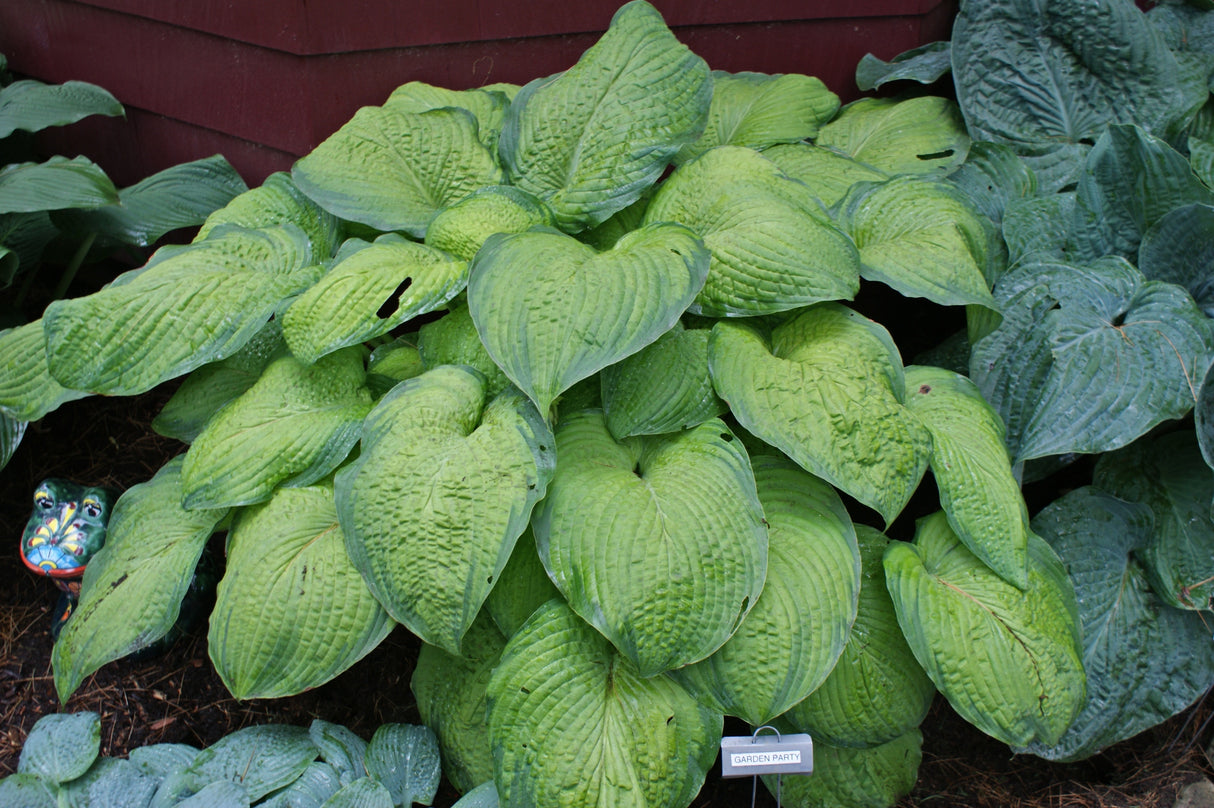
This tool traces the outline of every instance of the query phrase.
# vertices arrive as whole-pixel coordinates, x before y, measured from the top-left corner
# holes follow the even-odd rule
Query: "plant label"
[[[811,737],[807,734],[791,734],[760,737],[759,731],[766,728],[761,728],[753,736],[726,736],[721,739],[722,778],[739,777],[766,774],[811,774],[813,770],[813,746]]]

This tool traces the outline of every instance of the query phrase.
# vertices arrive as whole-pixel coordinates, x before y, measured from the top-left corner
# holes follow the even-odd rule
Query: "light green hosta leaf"
[[[998,226],[1002,223],[1005,210],[1012,201],[1033,197],[1037,192],[1038,185],[1036,176],[1030,167],[1008,146],[980,141],[972,144],[965,162],[949,175],[948,180],[961,189],[976,210],[990,219]]]
[[[885,552],[884,563],[887,585],[897,612],[898,621],[916,658],[955,710],[978,729],[1012,746],[1023,747],[1035,741],[1056,744],[1085,702],[1085,682],[1074,589],[1061,562],[1045,542],[1031,533],[1029,541],[1029,587],[1023,591],[1003,581],[963,546],[950,529],[942,511],[918,521],[914,545],[895,541]]]
[[[936,41],[901,53],[886,62],[869,53],[865,54],[857,64],[855,76],[858,89],[865,92],[879,88],[886,83],[898,80],[911,80],[923,84],[932,84],[951,71],[951,44],[946,41]]]
[[[862,571],[857,614],[841,656],[823,683],[782,717],[799,731],[809,733],[817,743],[821,741],[833,746],[864,748],[888,743],[917,728],[927,714],[937,690],[916,660],[899,627],[894,606],[886,587],[882,556],[890,540],[873,528],[857,525],[856,530],[862,565]]]
[[[529,527],[520,537],[509,560],[503,569],[496,584],[486,600],[484,608],[503,634],[508,637],[513,635],[539,606],[560,594],[550,579],[539,557],[533,532]]]
[[[860,254],[862,278],[884,282],[906,296],[923,297],[943,305],[977,304],[991,307],[992,300],[984,275],[988,238],[985,222],[980,218],[960,191],[951,185],[903,176],[874,186],[865,185],[854,188],[841,205],[840,223],[854,240]]]
[[[363,107],[342,127],[294,165],[291,175],[298,187],[323,208],[336,216],[384,231],[402,231],[421,239],[433,215],[482,186],[500,184],[504,178],[493,156],[479,139],[476,120],[467,110],[446,108],[417,113],[401,113],[386,107]]]
[[[17,767],[17,773],[36,775],[51,783],[64,784],[85,774],[100,752],[101,717],[93,711],[68,714],[49,714],[41,717],[30,731],[21,750]]]
[[[304,771],[298,779],[285,788],[258,804],[260,808],[319,808],[340,789],[341,785],[336,771],[328,763],[312,762]]]
[[[151,426],[158,433],[191,444],[215,414],[223,407],[240,396],[253,386],[269,363],[286,352],[279,319],[273,319],[238,351],[225,359],[205,365],[191,372],[178,387],[153,420]]]
[[[712,258],[706,282],[691,311],[712,316],[765,314],[797,308],[824,300],[851,299],[859,288],[859,259],[854,245],[826,216],[819,201],[802,185],[786,177],[776,165],[753,150],[736,146],[721,146],[680,167],[662,186],[646,209],[645,222],[675,221],[688,226],[705,241]]]
[[[391,792],[377,780],[370,777],[362,777],[347,784],[323,804],[320,808],[394,808]]]
[[[64,403],[86,397],[88,393],[63,387],[49,373],[46,356],[46,338],[42,319],[34,321],[0,333],[0,412],[12,419],[27,422],[38,420]]]
[[[79,603],[60,634],[52,652],[55,686],[64,703],[86,678],[103,665],[145,647],[164,636],[175,623],[199,559],[211,534],[227,513],[227,509],[186,511],[181,506],[180,456],[167,463],[150,481],[128,489],[114,506],[104,547],[90,560],[85,571]]]
[[[1214,651],[1209,630],[1200,615],[1167,607],[1152,593],[1143,570],[1133,555],[1152,542],[1153,517],[1148,507],[1125,502],[1088,487],[1074,491],[1045,508],[1033,521],[1034,530],[1049,541],[1066,565],[1077,592],[1084,647],[1083,660],[1088,682],[1088,700],[1066,734],[1053,746],[1034,744],[1026,750],[1052,760],[1079,760],[1164,721],[1189,706],[1206,691],[1214,677]]]
[[[444,252],[392,235],[385,236],[341,259],[315,284],[293,302],[283,317],[283,334],[292,352],[303,361],[310,362],[341,348],[361,343],[383,335],[421,314],[439,309],[464,288],[467,282],[468,263]]]
[[[1147,505],[1155,515],[1154,535],[1147,546],[1136,552],[1156,592],[1164,602],[1176,608],[1208,610],[1214,602],[1214,523],[1211,516],[1211,502],[1214,498],[1214,474],[1203,460],[1193,434],[1186,430],[1150,440],[1139,441],[1117,453],[1101,457],[1094,472],[1094,485],[1122,499]]]
[[[346,553],[330,486],[318,485],[305,488],[278,490],[268,503],[241,512],[228,538],[226,572],[219,584],[208,637],[209,654],[228,691],[237,699],[286,697],[323,684],[343,672],[377,646],[395,625],[370,592]]]
[[[726,412],[727,406],[715,395],[709,373],[707,348],[710,331],[706,329],[686,330],[677,322],[673,328],[649,346],[602,371],[603,404],[608,428],[619,439],[633,435],[666,433],[689,428]]]
[[[561,805],[571,808],[673,806],[688,805],[700,788],[717,754],[723,717],[701,706],[668,676],[644,677],[602,637],[556,600],[538,610],[507,646],[489,684],[489,731],[493,752],[497,789],[504,806]]]
[[[300,229],[290,225],[266,230],[233,230],[171,253],[123,282],[117,282],[89,296],[52,302],[44,316],[50,372],[63,386],[112,395],[131,395],[145,392],[159,383],[235,353],[263,327],[283,297],[299,292],[315,281],[320,269],[312,266],[307,238]]]
[[[646,209],[658,186],[651,186],[634,202],[614,214],[606,220],[592,228],[579,232],[576,238],[602,252],[613,248],[618,241],[628,233],[642,226]]]
[[[80,81],[70,81],[60,84],[50,85],[34,80],[15,81],[0,89],[0,138],[4,138],[16,131],[36,132],[46,128],[71,124],[91,115],[124,116],[123,105],[108,91],[94,84]]]
[[[733,322],[718,322],[709,344],[710,367],[715,388],[745,429],[788,455],[799,465],[878,511],[889,523],[903,509],[927,468],[931,447],[929,431],[902,404],[905,388],[901,359],[888,333],[879,325],[836,303],[817,304],[776,328],[769,339],[751,325]]]
[[[422,639],[454,653],[504,567],[537,502],[544,494],[555,463],[553,436],[532,405],[514,390],[486,402],[483,377],[469,367],[442,366],[398,385],[383,398],[365,420],[361,456],[337,477],[336,501],[349,555],[386,611]]]
[[[247,727],[228,734],[211,746],[201,751],[184,774],[196,789],[211,783],[226,781],[243,786],[250,801],[254,802],[296,780],[316,758],[319,751],[309,738],[307,728],[277,724]]]
[[[763,156],[776,163],[782,171],[790,177],[804,184],[827,206],[832,206],[845,197],[852,185],[861,182],[879,182],[888,179],[888,175],[880,170],[856,161],[836,150],[806,143],[776,145],[763,151]]]
[[[759,149],[779,143],[792,143],[817,137],[820,126],[830,120],[839,108],[839,98],[818,78],[797,74],[770,75],[750,72],[733,73],[712,71],[712,96],[707,125],[702,137],[678,151],[676,162],[685,162],[717,146],[733,145]]]
[[[68,211],[56,215],[55,221],[67,230],[80,233],[96,232],[108,239],[144,247],[151,245],[173,230],[201,225],[213,211],[223,207],[238,195],[248,190],[244,181],[232,166],[220,154],[211,157],[172,166],[120,191],[118,204],[88,210]]]
[[[1043,187],[1053,191],[1071,179],[1084,150],[1111,123],[1137,123],[1163,138],[1174,136],[1209,94],[1204,84],[1185,74],[1161,36],[1134,5],[1114,0],[1070,0],[1044,5],[1024,0],[996,0],[966,6],[956,18],[952,39],[952,64],[957,97],[972,138],[1007,144],[1043,168]]]
[[[820,146],[834,148],[858,161],[890,174],[941,172],[946,173],[964,162],[970,143],[963,119],[955,103],[943,97],[923,96],[904,100],[865,98],[849,103],[834,120],[822,127],[816,142]]]
[[[0,799],[7,808],[59,808],[56,794],[51,791],[55,787],[36,775],[19,773],[0,779]]]
[[[1207,317],[1214,315],[1214,205],[1193,204],[1178,207],[1161,217],[1143,236],[1137,256],[1137,267],[1147,279],[1165,281],[1186,288]]]
[[[426,369],[432,369],[444,364],[462,364],[475,368],[486,377],[486,397],[493,397],[510,386],[511,382],[489,355],[481,341],[468,306],[464,304],[456,304],[444,316],[421,327],[418,334],[418,351]]]
[[[900,798],[910,793],[917,779],[922,756],[922,733],[915,728],[904,735],[880,746],[860,749],[836,747],[814,740],[814,774],[809,777],[784,777],[778,784],[774,775],[763,775],[764,784],[772,795],[779,791],[783,804],[795,808],[815,808],[826,805],[842,808],[881,808],[895,805]]]
[[[426,370],[417,345],[417,335],[407,334],[391,342],[380,345],[372,351],[367,363],[368,386],[377,399],[398,382],[417,376]]]
[[[28,422],[14,419],[0,412],[0,470],[4,467],[14,454],[26,430]]]
[[[422,644],[410,684],[422,722],[433,730],[438,738],[445,775],[459,791],[466,791],[493,777],[493,759],[488,735],[487,692],[490,677],[498,663],[507,640],[483,611],[468,629],[461,646],[462,656],[456,656],[429,644]]]
[[[948,524],[967,547],[1003,579],[1020,588],[1027,587],[1028,512],[1007,453],[1004,427],[998,416],[967,377],[939,368],[916,366],[906,368],[907,407],[919,417],[932,435],[931,467]]]
[[[461,260],[470,261],[488,237],[496,233],[521,233],[534,226],[556,226],[556,220],[550,208],[536,197],[520,189],[505,185],[482,188],[438,213],[427,228],[425,239],[427,245],[455,256]]]
[[[505,92],[487,87],[465,90],[453,90],[417,81],[411,81],[396,88],[384,103],[383,108],[402,113],[418,113],[445,107],[455,107],[468,110],[475,117],[480,138],[490,151],[495,151],[510,100]]]
[[[1183,416],[1194,406],[1200,381],[1214,356],[1214,329],[1184,290],[1166,282],[1146,281],[1133,266],[1116,257],[1082,267],[1056,263],[1029,263],[1002,277],[995,301],[1004,318],[1000,327],[974,345],[970,375],[1007,426],[1009,448],[1015,461],[1070,452],[1095,453],[1122,447],[1163,421]]]
[[[277,225],[294,224],[302,229],[309,238],[315,260],[322,261],[332,254],[340,240],[341,224],[337,218],[320,207],[302,192],[287,172],[274,172],[262,184],[243,193],[218,210],[209,215],[196,236],[195,241],[204,240],[223,225],[234,225],[254,229]]]
[[[554,230],[491,237],[471,264],[468,288],[468,306],[480,337],[491,357],[546,417],[558,395],[576,382],[641,349],[670,329],[703,286],[708,270],[708,252],[691,231],[679,225],[665,223],[647,226],[624,237],[613,249],[602,253]]]
[[[431,805],[439,784],[441,773],[438,742],[433,732],[428,727],[388,722],[378,727],[367,748],[365,762],[367,773],[389,789],[394,805],[409,806],[413,804]]]
[[[99,166],[82,156],[71,159],[55,156],[42,163],[12,163],[0,169],[0,214],[57,210],[72,208],[95,208],[119,203],[118,191]]]
[[[360,437],[362,420],[372,408],[371,395],[366,388],[362,349],[357,347],[329,354],[310,366],[289,355],[275,359],[266,368],[256,383],[208,422],[186,454],[182,472],[185,508],[235,507],[267,500],[278,486],[294,487],[310,485],[329,474],[345,459]]]
[[[561,460],[547,496],[536,509],[532,524],[541,561],[573,610],[607,637],[646,677],[706,658],[733,634],[762,591],[768,558],[768,535],[747,454],[733,434],[717,418],[679,434],[614,441],[599,410],[590,410],[564,418],[557,434],[557,453]]]
[[[562,230],[576,232],[599,223],[637,199],[646,188],[656,182],[680,148],[699,139],[705,128],[713,88],[707,64],[674,37],[655,8],[642,0],[634,0],[618,9],[607,32],[569,69],[558,76],[534,80],[517,93],[509,109],[498,145],[512,184],[543,199],[552,207]]]
[[[770,532],[767,574],[762,594],[732,637],[708,659],[674,672],[674,677],[707,704],[758,727],[804,699],[826,679],[843,650],[854,620],[860,583],[860,566],[855,531],[843,504],[835,490],[782,457],[768,456],[753,459],[756,486]]]

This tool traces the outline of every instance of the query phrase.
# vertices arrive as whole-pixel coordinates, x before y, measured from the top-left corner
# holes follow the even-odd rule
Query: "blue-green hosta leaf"
[[[309,738],[317,746],[321,760],[331,767],[343,785],[365,775],[364,759],[367,745],[366,741],[343,725],[334,724],[320,719],[314,719],[309,726]]]
[[[855,246],[826,216],[819,201],[803,185],[787,177],[776,165],[753,150],[737,146],[721,146],[680,167],[662,186],[646,209],[645,222],[675,221],[686,225],[702,238],[712,255],[708,277],[691,311],[713,316],[765,314],[802,307],[822,300],[851,299],[859,288],[859,259]]]
[[[956,186],[909,177],[899,177],[877,185],[858,185],[841,204],[840,221],[859,249],[862,277],[886,283],[905,296],[926,298],[942,305],[976,304],[990,307],[992,300],[985,277],[988,237],[987,226]]]
[[[56,155],[42,163],[12,163],[0,169],[0,213],[13,213],[58,210],[70,208],[95,208],[119,203],[118,190],[98,165],[82,156],[71,159]]]
[[[951,71],[951,44],[946,41],[937,41],[900,53],[887,62],[867,52],[857,64],[855,75],[857,87],[862,91],[874,90],[889,82],[899,80],[911,80],[923,84],[932,84]]]
[[[368,774],[386,786],[391,794],[394,805],[407,806],[417,803],[430,806],[436,793],[441,775],[438,743],[433,732],[425,726],[394,723],[380,725],[367,747],[365,762]]]
[[[0,214],[0,288],[9,287],[17,275],[38,266],[47,247],[59,234],[59,230],[52,222],[49,214],[45,210],[27,213]]]
[[[1111,123],[1136,123],[1164,138],[1174,136],[1208,95],[1208,88],[1184,74],[1165,41],[1134,5],[1114,0],[1066,0],[1045,5],[1025,0],[994,0],[965,6],[955,21],[952,39],[953,74],[958,101],[973,139],[1007,144],[1038,165],[1043,187],[1052,191],[1073,180],[1087,146]]]
[[[677,224],[662,223],[645,227],[622,238],[613,249],[602,253],[554,230],[492,236],[471,263],[468,287],[468,307],[487,352],[546,417],[555,398],[576,382],[643,348],[670,329],[701,289],[708,271],[708,252],[693,232]]]
[[[1214,186],[1214,141],[1203,138],[1197,138],[1190,135],[1188,142],[1190,154],[1189,160],[1193,171],[1203,183],[1209,186]]]
[[[89,296],[52,302],[44,316],[50,374],[65,387],[113,395],[132,395],[147,391],[159,383],[235,353],[265,325],[282,298],[301,291],[315,281],[321,269],[313,266],[306,236],[291,225],[262,230],[234,229],[169,254],[123,282],[117,282]]]
[[[707,64],[674,37],[655,8],[643,0],[634,0],[618,9],[607,32],[569,69],[558,76],[534,80],[518,92],[509,109],[499,143],[500,156],[509,173],[510,183],[538,196],[551,206],[561,229],[574,233],[599,223],[637,199],[660,175],[681,147],[698,139],[705,129],[713,88]]]
[[[1109,126],[1096,142],[1088,156],[1077,187],[1072,238],[1075,244],[1073,256],[1082,262],[1114,253],[1132,261],[1137,257],[1142,236],[1167,213],[1182,205],[1214,203],[1214,193],[1203,184],[1192,171],[1186,158],[1163,141],[1132,124]]]
[[[529,526],[516,543],[513,553],[500,575],[497,583],[486,600],[485,609],[495,624],[506,637],[512,636],[539,606],[560,594],[549,577],[539,557],[533,532]]]
[[[97,232],[107,239],[144,247],[151,245],[172,230],[202,225],[208,216],[248,189],[244,181],[232,166],[220,154],[210,157],[172,166],[118,192],[118,204],[87,210],[71,210],[55,215],[55,221],[66,230],[83,233]]]
[[[472,367],[484,374],[486,384],[486,397],[493,397],[511,385],[510,380],[487,352],[481,340],[467,304],[453,304],[449,312],[439,319],[422,325],[418,333],[418,351],[426,370],[445,364],[460,364]]]
[[[199,789],[180,801],[173,803],[177,808],[249,808],[252,802],[247,790],[239,782],[232,780],[220,780],[208,782]]]
[[[338,774],[328,763],[312,762],[304,771],[299,778],[285,788],[276,792],[270,797],[258,804],[260,808],[319,808],[342,787]]]
[[[123,106],[110,92],[96,85],[80,81],[70,81],[60,84],[50,85],[34,80],[18,80],[0,89],[0,138],[4,138],[16,131],[36,132],[46,128],[71,124],[91,115],[124,116]]]
[[[1147,505],[1155,515],[1154,535],[1146,547],[1137,551],[1155,591],[1164,602],[1175,608],[1208,610],[1214,602],[1214,521],[1211,517],[1211,502],[1214,498],[1214,474],[1203,460],[1193,434],[1187,430],[1150,440],[1139,441],[1117,453],[1101,457],[1094,472],[1094,485],[1122,499]]]
[[[421,239],[433,215],[482,186],[500,184],[504,178],[493,156],[479,139],[476,120],[469,111],[447,107],[418,113],[401,113],[387,107],[363,107],[341,128],[293,165],[292,177],[300,189],[323,208],[338,217],[385,231],[402,231]]]
[[[0,333],[0,413],[12,419],[27,422],[38,420],[64,403],[88,396],[86,392],[65,388],[50,375],[47,363],[46,342],[43,320],[39,319]]]
[[[846,196],[852,185],[861,182],[879,182],[889,178],[885,172],[856,161],[836,150],[806,143],[776,145],[763,151],[763,156],[776,163],[782,171],[790,177],[806,185],[826,206],[831,207]]]
[[[148,482],[134,486],[122,494],[111,515],[105,546],[90,560],[85,571],[79,602],[60,634],[52,654],[56,690],[64,703],[87,676],[103,665],[145,647],[164,636],[175,623],[199,559],[211,534],[227,513],[227,509],[187,511],[181,507],[181,457],[171,460]]]
[[[707,348],[710,331],[706,329],[685,330],[679,322],[673,328],[649,346],[602,371],[601,377],[603,404],[608,428],[618,439],[641,434],[659,434],[689,428],[724,413],[728,407],[715,395],[709,373]]]
[[[1194,417],[1199,447],[1203,457],[1209,467],[1214,468],[1214,363],[1207,371],[1199,389],[1198,398],[1194,408]]]
[[[205,785],[225,781],[243,786],[250,801],[254,802],[296,780],[318,756],[319,750],[311,741],[306,728],[277,724],[246,727],[231,733],[200,752],[184,774],[197,790]]]
[[[500,802],[496,787],[491,779],[468,791],[451,808],[499,808]]]
[[[1214,205],[1193,204],[1178,207],[1161,217],[1143,236],[1137,256],[1137,267],[1147,279],[1165,281],[1186,288],[1207,317],[1214,316]]]
[[[834,120],[822,127],[816,142],[820,146],[834,148],[858,161],[890,174],[920,174],[932,172],[947,173],[964,161],[970,145],[964,122],[956,104],[949,99],[933,96],[923,96],[904,100],[864,98],[847,105]]]
[[[779,793],[783,804],[795,808],[813,808],[826,805],[848,808],[869,808],[895,805],[900,798],[910,793],[916,782],[922,757],[923,734],[916,728],[894,740],[872,748],[845,748],[814,740],[814,774],[808,777],[784,777],[778,783],[774,775],[763,775],[763,783],[771,794]]]
[[[971,377],[1004,421],[1014,462],[1068,452],[1095,453],[1122,447],[1163,421],[1183,416],[1195,405],[1199,383],[1214,356],[1214,328],[1183,289],[1161,281],[1146,281],[1135,268],[1120,258],[1109,258],[1083,267],[1041,262],[1024,265],[1001,279],[995,300],[1004,320],[997,330],[975,343],[971,363]]]
[[[159,780],[163,780],[176,771],[183,770],[191,764],[200,750],[195,747],[181,743],[160,743],[134,748],[128,754],[128,760],[137,766],[139,770]]]
[[[733,145],[759,149],[779,143],[791,143],[814,138],[822,125],[831,119],[839,108],[839,99],[819,78],[798,74],[783,74],[771,75],[749,72],[734,73],[712,71],[712,96],[707,125],[702,137],[678,151],[676,163],[686,162],[717,146]]]
[[[963,546],[948,525],[942,511],[918,521],[914,545],[895,541],[884,553],[886,580],[902,630],[919,663],[956,711],[978,729],[1012,746],[1023,747],[1034,741],[1056,744],[1085,702],[1085,682],[1074,589],[1061,562],[1042,538],[1029,534],[1029,585],[1024,591],[1003,581]]]
[[[96,760],[100,750],[101,721],[99,714],[92,711],[68,714],[49,714],[41,717],[30,731],[21,750],[17,768],[18,773],[36,775],[51,783],[61,785],[82,776]]]
[[[461,646],[462,656],[457,656],[429,644],[422,644],[410,684],[423,723],[434,731],[438,738],[444,773],[457,789],[465,791],[493,777],[493,758],[488,735],[487,692],[490,678],[499,661],[507,640],[483,611],[468,629]]]
[[[283,316],[283,333],[290,350],[303,361],[312,362],[331,352],[381,336],[421,314],[439,309],[464,288],[467,282],[468,263],[439,250],[390,234],[340,259],[321,279],[293,302]]]
[[[788,710],[816,689],[833,669],[845,645],[854,620],[860,583],[860,565],[855,530],[836,490],[782,457],[766,456],[752,460],[757,490],[770,531],[767,574],[762,593],[733,636],[708,659],[674,672],[675,678],[708,705],[757,727]]]
[[[560,461],[546,498],[537,506],[532,523],[541,561],[575,612],[601,632],[646,677],[709,657],[733,634],[762,591],[768,557],[768,536],[748,457],[736,438],[718,418],[681,433],[616,441],[608,431],[602,411],[590,410],[564,418],[556,436]]]
[[[470,261],[488,237],[496,233],[521,233],[534,226],[556,226],[556,220],[550,208],[535,196],[515,187],[502,185],[482,188],[438,213],[427,228],[424,241],[427,245],[450,254],[464,261]]]
[[[278,486],[294,487],[310,485],[329,474],[345,459],[360,437],[362,420],[372,408],[372,398],[364,383],[363,350],[357,347],[329,354],[310,366],[287,354],[271,361],[255,384],[208,422],[186,454],[182,472],[185,508],[229,507],[265,501]]]
[[[776,328],[769,339],[752,325],[722,321],[715,326],[709,345],[709,362],[716,390],[746,430],[787,454],[799,465],[878,511],[889,523],[903,509],[927,468],[931,449],[930,435],[920,421],[902,405],[906,388],[900,356],[889,335],[881,326],[838,304],[826,303],[812,307]]]
[[[342,226],[337,218],[320,207],[301,191],[287,172],[274,172],[262,184],[243,193],[209,215],[194,240],[202,241],[223,225],[234,225],[254,229],[277,225],[294,224],[302,229],[311,242],[312,254],[317,261],[323,261],[331,255],[339,243]]]
[[[135,764],[126,759],[103,758],[82,778],[73,782],[68,790],[81,795],[80,805],[86,805],[90,808],[148,808],[160,784],[159,779],[144,772]]]
[[[384,103],[383,108],[402,113],[418,113],[445,107],[454,107],[468,110],[475,117],[480,139],[491,152],[495,151],[510,100],[509,96],[501,90],[486,87],[464,90],[453,90],[417,81],[411,81],[396,88]]]
[[[191,372],[181,383],[153,420],[151,426],[158,433],[191,444],[211,419],[219,410],[251,388],[269,363],[286,352],[286,346],[282,336],[280,320],[273,319],[237,352],[226,358],[203,366]]]
[[[318,485],[305,488],[278,490],[267,503],[241,512],[228,537],[226,572],[219,584],[208,637],[209,654],[228,691],[237,699],[282,697],[299,693],[329,681],[374,649],[394,626],[347,556],[330,485]]]
[[[370,777],[362,777],[345,785],[321,806],[321,808],[394,808],[391,792],[379,781]]]
[[[893,603],[886,587],[882,556],[890,541],[883,534],[868,526],[856,526],[862,569],[857,614],[839,661],[822,684],[782,716],[798,731],[809,733],[817,743],[823,741],[832,746],[863,748],[889,743],[918,727],[927,714],[937,690],[916,660],[899,627]]]
[[[948,523],[966,547],[1009,583],[1021,588],[1028,586],[1027,557],[1029,515],[1006,450],[1004,425],[969,378],[945,369],[915,365],[906,369],[907,407],[919,417],[932,435],[931,467]]]
[[[723,717],[703,707],[667,676],[642,677],[630,662],[558,600],[544,605],[509,642],[489,683],[489,737],[492,745],[497,789],[504,806],[561,805],[571,808],[671,806],[687,805],[699,790],[718,752]]]
[[[1074,192],[1067,192],[1018,198],[1009,200],[1004,210],[1002,233],[1008,248],[1008,263],[1013,266],[1034,261],[1063,260],[1074,248],[1071,243],[1076,201]]]
[[[965,193],[974,208],[1000,226],[1003,220],[1004,212],[1011,201],[1033,197],[1037,191],[1037,179],[1032,169],[1007,146],[983,141],[972,143],[965,162],[949,175],[948,179]]]
[[[336,501],[349,555],[386,611],[422,639],[454,653],[509,558],[536,502],[543,497],[555,463],[553,436],[532,405],[514,390],[486,402],[483,376],[464,366],[442,366],[398,385],[383,398],[365,420],[361,456],[337,477]]]
[[[10,808],[58,808],[57,795],[51,791],[55,787],[36,775],[19,773],[0,779],[0,800]]]
[[[1050,542],[1065,564],[1076,589],[1083,639],[1088,696],[1085,706],[1067,732],[1053,745],[1034,744],[1026,750],[1047,759],[1071,761],[1084,758],[1161,722],[1192,704],[1214,682],[1214,646],[1201,616],[1166,606],[1152,593],[1145,574],[1133,554],[1151,543],[1153,520],[1149,507],[1120,500],[1089,487],[1073,491],[1050,505],[1033,519],[1034,531]]]

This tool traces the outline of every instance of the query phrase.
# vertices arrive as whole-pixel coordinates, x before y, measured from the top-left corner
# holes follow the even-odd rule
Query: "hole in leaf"
[[[1126,311],[1119,312],[1112,318],[1111,323],[1112,327],[1119,328],[1125,324]]]
[[[916,155],[917,159],[927,161],[946,158],[951,156],[955,153],[953,149],[948,149],[940,151]]]
[[[720,438],[728,442],[732,441],[735,437],[729,433],[721,433]]]
[[[384,301],[376,312],[376,316],[380,319],[386,319],[396,312],[399,307],[399,300],[410,287],[412,283],[411,277],[405,277],[401,282],[393,293]]]
[[[494,580],[494,576],[490,575],[487,578],[487,584],[492,584]]]
[[[918,392],[925,395],[931,392],[931,388],[930,385],[924,384],[919,388]]]
[[[530,695],[532,691],[529,689],[525,687],[520,687],[520,692],[526,695]]]

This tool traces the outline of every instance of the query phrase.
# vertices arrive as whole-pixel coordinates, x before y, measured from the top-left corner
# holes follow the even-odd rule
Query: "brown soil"
[[[204,626],[197,629],[160,658],[142,662],[116,661],[89,678],[67,705],[59,705],[52,684],[48,614],[56,595],[52,585],[27,573],[18,558],[18,543],[36,483],[52,475],[123,489],[150,478],[158,467],[186,447],[154,434],[147,425],[171,391],[161,389],[140,397],[123,399],[90,398],[70,403],[30,427],[14,458],[0,473],[0,532],[10,547],[0,557],[0,777],[14,772],[25,735],[39,717],[53,712],[91,710],[102,715],[102,754],[118,757],[137,746],[160,742],[183,742],[202,747],[243,726],[280,721],[305,726],[316,717],[346,725],[367,739],[381,723],[420,721],[408,686],[419,643],[401,627],[353,669],[325,686],[293,698],[237,702],[228,695],[207,658]],[[1214,773],[1202,750],[1212,735],[1207,725],[1214,707],[1201,704],[1168,722],[1080,764],[1060,765],[1015,754],[959,719],[940,699],[924,724],[924,757],[917,786],[899,805],[927,808],[958,806],[1084,808],[1170,808],[1182,786]],[[693,804],[698,808],[749,805],[751,792],[750,780],[721,780],[718,766]],[[449,806],[458,795],[445,784],[434,804]],[[776,801],[760,787],[757,805],[774,806]],[[732,726],[726,732],[744,732],[744,727]]]

